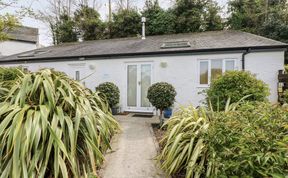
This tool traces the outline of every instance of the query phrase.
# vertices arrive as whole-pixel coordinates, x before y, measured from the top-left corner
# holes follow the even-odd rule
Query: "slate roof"
[[[263,48],[265,49],[270,48],[287,48],[287,44],[259,36],[244,32],[238,31],[210,31],[212,32],[191,33],[170,35],[150,36],[143,40],[140,38],[127,38],[104,40],[100,40],[84,42],[69,43],[38,49],[31,51],[6,57],[0,60],[0,62],[9,61],[18,61],[58,59],[64,59],[71,60],[71,58],[89,57],[98,58],[96,57],[126,56],[130,56],[150,54],[161,54],[168,53],[168,54],[180,52],[211,51],[243,50],[249,48],[254,48],[258,49]],[[174,41],[187,41],[190,43],[191,47],[175,48],[160,48],[166,42],[172,42]]]
[[[8,32],[8,36],[11,40],[22,41],[26,42],[37,43],[38,41],[38,28],[27,27],[25,26],[20,26]]]

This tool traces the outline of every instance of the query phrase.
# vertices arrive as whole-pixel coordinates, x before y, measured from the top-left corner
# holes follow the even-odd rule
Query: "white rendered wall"
[[[37,48],[37,45],[32,43],[27,42],[15,41],[3,41],[5,42],[0,42],[0,56],[7,56],[20,53],[27,51],[33,50]]]
[[[277,91],[278,75],[278,70],[283,70],[284,68],[284,52],[260,52],[256,53],[251,53],[246,55],[246,65],[245,63],[246,70],[250,71],[254,74],[256,74],[257,78],[258,78],[262,80],[267,84],[269,85],[270,90],[270,94],[269,99],[272,103],[276,103],[278,99]]]
[[[145,62],[151,62],[153,65],[153,83],[163,81],[173,84],[172,85],[176,88],[177,94],[175,106],[192,104],[192,105],[196,106],[200,105],[204,97],[203,95],[197,94],[207,88],[199,86],[199,60],[208,59],[236,59],[236,69],[241,71],[241,60],[242,54],[238,53],[236,54],[191,55],[175,56],[167,56],[149,57],[133,58],[92,60],[64,62],[50,62],[44,63],[22,64],[22,65],[32,71],[36,71],[41,68],[53,68],[66,73],[73,78],[75,78],[75,71],[80,71],[82,79],[88,76],[84,81],[86,86],[91,89],[94,90],[96,86],[103,82],[109,81],[114,83],[119,87],[121,94],[120,104],[123,111],[126,109],[126,103],[127,89],[126,85],[127,81],[127,76],[126,65],[130,63]],[[264,53],[251,53],[246,56],[246,69],[254,73],[256,73],[258,78],[269,84],[271,90],[271,94],[269,97],[270,101],[275,102],[277,101],[277,76],[278,70],[283,69],[284,59],[284,52],[266,52]],[[160,63],[166,63],[167,66],[164,69]],[[17,66],[15,65],[5,65],[8,66]]]

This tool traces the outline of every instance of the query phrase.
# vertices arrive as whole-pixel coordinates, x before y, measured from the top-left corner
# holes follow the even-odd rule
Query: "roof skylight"
[[[22,54],[20,54],[17,56],[18,58],[31,57],[35,57],[35,55],[38,55],[43,54],[49,52],[48,50],[39,50],[41,49],[30,52]]]
[[[173,48],[186,48],[191,47],[191,45],[189,41],[174,41],[172,42],[164,42],[161,47],[162,49]]]
[[[20,54],[16,57],[21,58],[30,57],[34,57],[34,55],[35,57],[34,52],[31,52],[29,53]]]

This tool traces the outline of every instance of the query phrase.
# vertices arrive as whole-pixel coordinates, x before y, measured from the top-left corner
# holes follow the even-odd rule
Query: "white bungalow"
[[[204,96],[197,94],[201,91],[209,86],[210,82],[215,76],[219,75],[219,71],[223,73],[229,70],[245,70],[250,71],[270,86],[270,92],[269,100],[274,103],[277,102],[277,78],[278,70],[283,69],[284,61],[284,53],[287,48],[287,44],[251,34],[238,31],[216,31],[210,32],[183,34],[156,36],[152,36],[145,39],[137,38],[127,38],[63,44],[61,45],[43,48],[11,56],[1,59],[0,65],[5,66],[22,66],[32,71],[36,71],[42,68],[52,68],[66,73],[77,80],[81,80],[88,88],[94,90],[96,86],[103,82],[114,82],[119,88],[121,93],[120,106],[122,111],[152,112],[153,108],[150,104],[146,97],[148,88],[152,83],[163,81],[170,83],[176,88],[178,94],[176,98],[176,104],[184,105],[193,104],[195,107],[199,105]]]

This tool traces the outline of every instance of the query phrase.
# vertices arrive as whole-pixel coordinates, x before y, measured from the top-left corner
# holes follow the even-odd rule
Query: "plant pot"
[[[164,118],[170,118],[172,115],[172,109],[170,108],[166,108],[168,109],[164,109]]]
[[[112,115],[117,115],[119,112],[119,107],[113,107],[111,108],[112,112]]]

